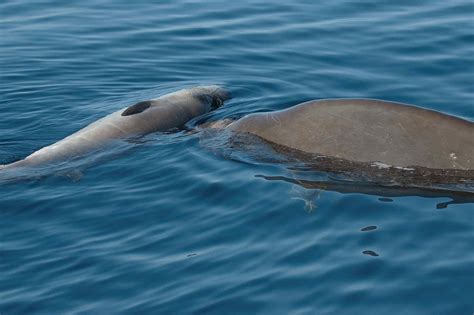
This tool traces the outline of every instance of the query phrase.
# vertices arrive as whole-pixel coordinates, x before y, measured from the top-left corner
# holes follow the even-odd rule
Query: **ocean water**
[[[202,134],[185,131],[151,135],[136,143],[125,142],[108,155],[79,167],[28,180],[0,183],[0,314],[473,314],[474,308],[474,203],[455,203],[447,196],[411,194],[388,196],[357,191],[325,190],[295,183],[295,173],[280,163],[265,163],[227,149],[224,154],[216,141],[208,141]],[[341,97],[377,98],[414,104],[468,119],[474,120],[474,3],[470,1],[297,1],[162,1],[154,4],[144,1],[31,1],[7,0],[0,3],[0,164],[10,163],[62,138],[109,113],[136,102],[194,85],[219,84],[230,90],[234,98],[206,118],[217,119],[285,108],[310,99]]]

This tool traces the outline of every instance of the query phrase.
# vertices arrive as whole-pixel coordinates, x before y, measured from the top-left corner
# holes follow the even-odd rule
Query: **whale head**
[[[214,110],[222,106],[226,100],[231,99],[231,95],[228,91],[221,87],[216,85],[212,85],[208,86],[201,86],[193,88],[191,92],[194,96],[204,102],[210,103],[210,110]]]

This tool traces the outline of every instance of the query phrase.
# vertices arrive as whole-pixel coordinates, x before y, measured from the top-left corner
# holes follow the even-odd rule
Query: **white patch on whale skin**
[[[387,169],[392,167],[393,166],[389,165],[379,162],[373,162],[371,165],[380,169]]]
[[[413,168],[405,167],[394,167],[394,168],[402,170],[412,171],[416,169]]]
[[[393,168],[403,170],[411,171],[415,170],[414,168],[404,167],[394,166],[386,164],[379,162],[374,162],[370,165],[376,167],[380,169],[386,169]]]
[[[452,163],[453,167],[453,168],[457,168],[459,165],[456,160],[459,158],[457,157],[455,152],[451,152],[449,155],[449,156],[452,160],[453,164]]]

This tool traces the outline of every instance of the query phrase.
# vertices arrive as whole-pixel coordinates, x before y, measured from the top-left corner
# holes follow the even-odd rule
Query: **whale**
[[[381,100],[369,99],[324,99],[305,102],[286,109],[276,111],[253,113],[227,124],[220,124],[219,128],[223,128],[238,134],[247,134],[256,136],[273,146],[287,151],[298,152],[306,156],[328,157],[348,162],[367,163],[383,168],[415,168],[434,169],[455,171],[459,174],[473,174],[474,166],[474,122],[412,105]]]
[[[84,128],[59,141],[34,152],[23,159],[9,164],[0,166],[0,170],[22,167],[33,167],[52,164],[65,161],[69,159],[78,157],[94,151],[99,150],[112,140],[140,136],[155,132],[160,132],[183,127],[189,120],[219,108],[226,100],[230,99],[230,94],[222,87],[212,85],[210,86],[200,86],[181,90],[153,99],[140,102],[114,112],[90,124]]]

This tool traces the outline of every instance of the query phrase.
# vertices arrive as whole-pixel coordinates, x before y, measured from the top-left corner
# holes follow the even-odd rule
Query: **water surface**
[[[472,203],[451,204],[442,210],[437,205],[452,201],[448,197],[388,196],[322,190],[294,184],[293,173],[281,165],[218,153],[200,135],[184,132],[151,135],[140,143],[130,143],[113,157],[89,166],[81,177],[58,174],[30,181],[0,185],[0,314],[183,314],[187,313],[218,314],[471,314],[474,310],[474,213]],[[378,98],[417,105],[474,120],[474,102],[474,4],[470,1],[375,2],[342,0],[320,3],[278,1],[163,1],[156,5],[141,1],[10,1],[0,3],[0,104],[0,165],[17,160],[74,132],[105,115],[127,105],[185,87],[204,84],[219,84],[228,88],[235,97],[208,118],[216,119],[285,108],[310,99],[338,97]]]

